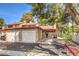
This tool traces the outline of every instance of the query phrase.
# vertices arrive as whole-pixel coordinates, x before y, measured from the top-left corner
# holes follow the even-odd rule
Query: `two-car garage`
[[[8,42],[20,42],[29,43],[33,43],[38,42],[36,41],[40,38],[38,38],[38,34],[37,29],[20,29],[14,30],[16,29],[12,29],[4,31],[1,32],[5,34],[3,35],[6,35],[5,41]]]

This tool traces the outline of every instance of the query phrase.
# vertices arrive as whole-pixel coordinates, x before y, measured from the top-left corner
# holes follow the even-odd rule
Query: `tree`
[[[29,4],[32,5],[33,9],[32,7],[32,12],[34,16],[37,16],[39,20],[37,21],[40,23],[50,24],[51,25],[57,22],[61,21],[62,16],[63,12],[63,10],[61,4],[56,4],[52,3],[48,4],[50,3],[38,3],[34,4]]]
[[[47,4],[41,3],[30,3],[29,5],[33,6],[32,7],[32,12],[33,16],[37,16],[40,17],[40,16],[44,17],[46,15],[42,15],[44,14],[45,5]]]
[[[49,20],[51,24],[58,23],[64,20],[62,19],[63,17],[64,10],[61,4],[55,4],[53,8],[52,7],[52,12],[50,12],[54,15],[50,15],[52,16],[48,18],[51,18]]]
[[[4,23],[4,19],[2,18],[0,18],[0,25],[3,25]]]
[[[68,10],[69,15],[71,16],[73,21],[78,25],[79,23],[77,19],[77,14],[79,17],[79,14],[76,9],[76,5],[71,3],[67,3],[69,4],[65,4],[65,8],[67,12]],[[77,7],[78,9],[78,6]]]
[[[29,13],[24,13],[20,21],[22,22],[25,21],[28,23],[31,21],[33,22],[34,20],[31,12],[27,12]]]
[[[46,5],[48,4],[40,3],[30,3],[30,4],[32,7],[32,12],[33,16],[35,16],[40,20],[36,20],[39,21],[37,22],[43,25],[46,25],[49,17],[50,16],[48,11],[47,9],[46,11],[47,7]],[[47,12],[48,12],[48,13],[47,14]]]

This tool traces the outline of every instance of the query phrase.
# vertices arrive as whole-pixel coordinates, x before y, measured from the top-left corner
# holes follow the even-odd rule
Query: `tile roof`
[[[0,29],[1,30],[7,30],[20,29],[35,29],[36,28],[41,29],[47,31],[51,31],[49,32],[54,31],[55,31],[57,30],[53,27],[55,26],[41,26],[37,23],[14,23],[10,24],[7,24],[8,26],[11,25],[16,27],[9,28]],[[16,25],[17,25],[18,26],[16,26]]]
[[[40,26],[41,29],[45,31],[51,32],[56,31],[56,27],[55,29],[54,26]]]

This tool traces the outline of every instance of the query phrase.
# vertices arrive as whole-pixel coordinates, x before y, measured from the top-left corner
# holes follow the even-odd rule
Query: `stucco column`
[[[19,33],[19,40],[21,43],[22,39],[22,30],[20,30]]]

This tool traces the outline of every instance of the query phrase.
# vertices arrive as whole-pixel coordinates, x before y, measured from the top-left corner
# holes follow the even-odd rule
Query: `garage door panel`
[[[6,40],[9,42],[15,42],[15,32],[6,32]]]
[[[30,30],[30,31],[25,30],[27,31],[22,31],[22,38],[23,42],[30,43],[34,43],[35,42],[35,38],[36,34],[35,31]]]

